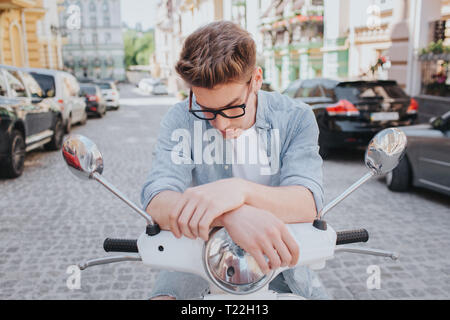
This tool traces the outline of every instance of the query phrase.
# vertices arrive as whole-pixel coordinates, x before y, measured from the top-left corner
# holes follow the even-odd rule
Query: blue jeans
[[[188,300],[201,298],[207,294],[210,290],[208,282],[202,278],[194,274],[164,270],[159,273],[152,291],[150,298],[161,296],[170,296],[180,300]],[[290,269],[279,274],[269,283],[269,289],[279,293],[294,293],[302,296],[308,299],[329,299],[328,295],[315,272],[306,267],[299,267],[295,269]],[[286,278],[291,279],[290,283],[295,283],[292,288],[286,283]]]

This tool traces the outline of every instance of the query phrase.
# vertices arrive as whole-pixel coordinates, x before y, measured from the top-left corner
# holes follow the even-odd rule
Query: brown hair
[[[250,77],[256,65],[256,45],[250,34],[239,26],[229,21],[217,21],[209,24],[198,29],[186,38],[180,56],[180,58],[175,67],[178,74],[190,85],[211,89],[217,85],[226,83],[239,81]]]

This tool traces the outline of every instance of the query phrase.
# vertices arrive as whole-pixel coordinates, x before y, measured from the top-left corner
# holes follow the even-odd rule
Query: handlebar
[[[356,230],[352,230],[337,232],[337,236],[336,245],[349,244],[349,243],[366,242],[368,241],[369,237],[368,231],[365,229],[360,229]]]
[[[138,253],[137,240],[133,239],[117,239],[107,238],[104,242],[103,247],[106,252],[127,252]],[[336,245],[340,245],[352,243],[363,242],[367,242],[369,238],[368,230],[362,229],[354,230],[343,231],[337,232],[337,236]]]
[[[137,240],[133,239],[116,239],[107,238],[104,242],[103,247],[106,252],[129,252],[138,253]]]

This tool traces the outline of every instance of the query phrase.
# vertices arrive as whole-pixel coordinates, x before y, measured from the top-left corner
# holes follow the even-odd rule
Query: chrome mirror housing
[[[398,165],[404,154],[406,149],[407,141],[406,135],[400,129],[394,128],[388,128],[380,132],[373,138],[369,144],[365,154],[365,165],[376,175],[383,175],[393,170]]]
[[[79,178],[84,180],[92,178],[93,174],[96,173],[101,174],[103,171],[103,159],[102,155],[94,142],[84,136],[76,134],[70,136],[63,142],[62,151],[63,157],[71,172]]]
[[[221,289],[226,292],[237,295],[249,294],[260,289],[268,283],[274,275],[274,270],[267,275],[262,272],[253,256],[246,252],[233,242],[225,228],[216,228],[211,231],[210,236],[204,247],[203,258],[204,266],[207,274],[211,281]]]

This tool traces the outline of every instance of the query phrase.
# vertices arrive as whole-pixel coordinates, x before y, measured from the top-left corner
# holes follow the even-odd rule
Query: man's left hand
[[[238,178],[232,178],[215,181],[211,183],[198,186],[186,189],[181,198],[178,202],[173,212],[171,212],[169,218],[171,230],[178,239],[183,235],[189,238],[194,239],[200,237],[206,241],[209,235],[209,230],[212,222],[218,217],[227,212],[238,208],[245,203],[246,193],[245,181]]]

